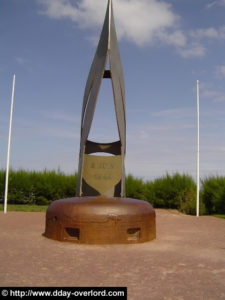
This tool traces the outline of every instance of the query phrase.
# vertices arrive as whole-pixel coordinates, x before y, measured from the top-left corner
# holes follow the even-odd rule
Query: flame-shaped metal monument
[[[151,205],[147,202],[135,199],[125,198],[125,173],[124,162],[126,143],[125,89],[122,69],[116,33],[113,13],[112,0],[108,0],[107,10],[99,42],[86,84],[84,95],[81,122],[81,134],[77,189],[75,198],[63,199],[52,202],[47,211],[46,216],[46,225],[45,236],[56,240],[92,244],[117,243],[137,243],[149,241],[155,238],[156,234],[155,219],[155,212]],[[94,114],[99,91],[102,81],[105,78],[111,79],[113,92],[117,124],[119,135],[119,140],[111,143],[98,143],[88,140]],[[104,152],[112,155],[104,156],[92,155],[100,152]],[[106,69],[107,59],[109,59],[109,69]]]
[[[109,0],[104,23],[96,53],[88,77],[84,94],[81,123],[81,132],[80,151],[78,175],[77,196],[92,196],[97,195],[125,197],[125,181],[124,160],[126,144],[126,128],[125,105],[125,94],[123,74],[117,40],[113,13],[112,2]],[[113,143],[104,144],[96,143],[88,140],[88,136],[90,131],[95,110],[99,90],[103,79],[111,79],[114,98],[116,116],[120,140]],[[96,152],[106,152],[114,156],[97,156],[89,155]],[[109,70],[106,70],[107,59],[109,59]]]

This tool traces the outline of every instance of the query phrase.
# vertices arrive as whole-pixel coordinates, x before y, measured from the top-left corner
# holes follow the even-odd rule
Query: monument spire
[[[111,33],[110,35],[111,31],[111,21],[112,7],[112,0],[108,0],[109,12],[109,29],[108,44],[108,51],[110,51],[110,41]]]
[[[77,196],[87,195],[95,193],[100,194],[103,192],[98,191],[93,187],[91,188],[84,178],[90,177],[90,169],[88,172],[87,160],[90,161],[90,157],[86,156],[93,152],[93,142],[88,140],[89,135],[93,119],[99,91],[101,86],[102,80],[107,78],[111,80],[113,92],[116,116],[119,137],[119,141],[113,143],[109,143],[105,145],[96,143],[95,146],[98,145],[98,152],[104,152],[112,154],[118,158],[115,159],[121,158],[121,165],[118,171],[121,176],[120,180],[115,184],[119,184],[121,186],[115,188],[117,192],[112,192],[113,188],[108,195],[125,196],[125,179],[124,160],[126,145],[126,128],[125,105],[125,92],[123,74],[119,51],[114,20],[112,0],[108,0],[105,18],[96,52],[90,69],[84,93],[81,120],[81,129],[80,150],[78,174]],[[109,70],[106,70],[107,59],[109,59]],[[103,176],[109,178],[109,176],[99,175],[99,178]],[[102,187],[107,182],[102,182]],[[103,157],[102,160],[106,160]]]

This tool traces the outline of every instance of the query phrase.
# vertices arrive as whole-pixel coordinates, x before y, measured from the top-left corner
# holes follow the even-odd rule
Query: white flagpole
[[[15,85],[15,81],[16,77],[14,73],[13,80],[12,94],[11,101],[11,107],[10,118],[9,131],[8,144],[7,161],[6,171],[5,180],[5,187],[4,204],[4,212],[6,215],[7,211],[7,207],[8,189],[8,184],[9,168],[10,154],[11,138],[12,120],[13,111],[14,95]]]
[[[196,211],[196,216],[199,217],[199,80],[197,80],[197,194]]]

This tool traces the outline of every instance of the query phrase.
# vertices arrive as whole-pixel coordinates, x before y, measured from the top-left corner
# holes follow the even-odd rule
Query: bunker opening
[[[141,232],[140,228],[130,228],[128,229],[127,230],[127,240],[130,241],[136,241],[140,240],[140,232]]]
[[[79,241],[80,237],[80,229],[78,228],[65,228],[64,233],[64,239],[66,240],[70,240]]]

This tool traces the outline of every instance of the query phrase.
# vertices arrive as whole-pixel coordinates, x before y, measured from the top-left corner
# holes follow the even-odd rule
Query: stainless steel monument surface
[[[126,127],[125,104],[125,94],[123,74],[116,34],[112,4],[109,0],[107,10],[99,42],[93,62],[88,77],[84,94],[81,123],[81,130],[80,153],[78,175],[77,196],[90,196],[99,195],[125,197],[125,181],[124,160],[126,145]],[[106,80],[111,80],[114,98],[116,116],[119,135],[119,140],[111,143],[103,144],[87,140],[90,131],[93,118],[99,90],[103,79]],[[90,154],[97,152],[106,152],[114,156],[94,156]],[[107,58],[109,61],[110,70],[106,70]]]
[[[125,198],[125,172],[124,161],[126,149],[126,125],[124,80],[116,33],[113,13],[112,0],[109,0],[105,18],[99,42],[88,77],[84,94],[81,121],[81,129],[80,148],[77,186],[76,197],[68,199],[55,200],[49,207],[46,214],[46,225],[45,236],[56,240],[90,244],[121,243],[137,243],[149,241],[156,237],[155,212],[151,205],[147,202],[135,199]],[[107,143],[100,143],[89,140],[88,139],[94,115],[98,95],[102,80],[111,80],[113,92],[118,131],[120,140]],[[109,59],[109,69],[105,68]],[[103,152],[107,155],[95,155]]]

